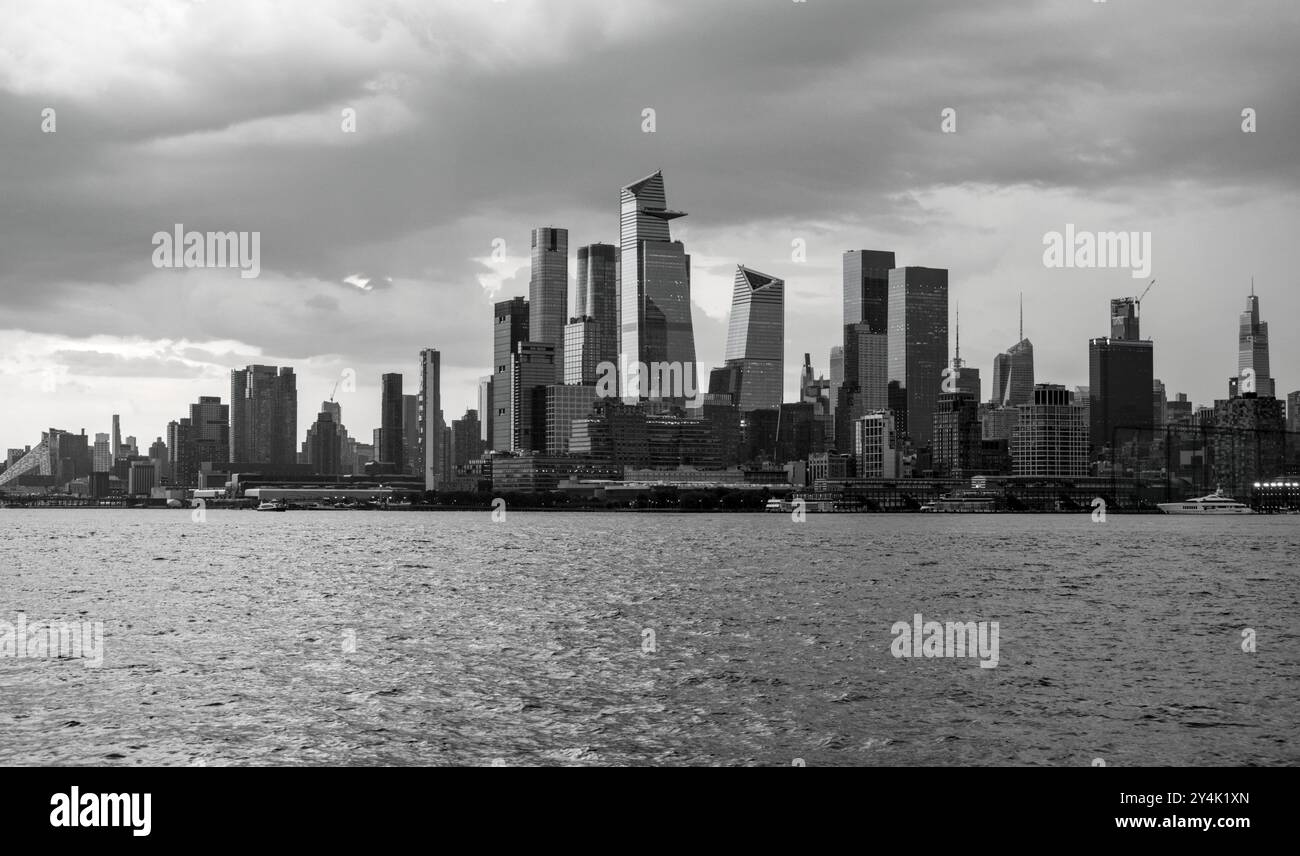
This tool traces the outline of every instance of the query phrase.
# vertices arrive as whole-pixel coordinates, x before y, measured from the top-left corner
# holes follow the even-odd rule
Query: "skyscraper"
[[[577,249],[577,280],[574,313],[574,319],[589,318],[595,322],[594,353],[583,355],[596,365],[607,362],[617,365],[619,357],[619,296],[618,292],[619,250],[611,244],[596,243]],[[566,374],[568,357],[566,353]]]
[[[231,371],[230,436],[230,462],[289,465],[297,463],[296,436],[297,414],[296,379],[292,368],[260,365],[251,365],[244,369]]]
[[[735,276],[727,342],[724,356],[728,365],[735,365],[741,370],[736,404],[742,412],[758,409],[778,409],[782,403],[784,362],[784,281],[742,266],[738,266]]]
[[[1111,337],[1092,339],[1089,343],[1089,436],[1093,454],[1108,446],[1116,447],[1145,435],[1149,438],[1153,425],[1152,389],[1153,385],[1153,342],[1141,340],[1139,319],[1135,300],[1131,298],[1111,300]]]
[[[341,453],[342,449],[340,432],[342,427],[337,420],[335,414],[328,410],[321,410],[312,428],[309,442],[310,462],[316,475],[336,475],[342,473]]]
[[[122,452],[121,448],[122,442],[120,424],[120,416],[115,413],[112,417],[111,453],[114,463]]]
[[[933,430],[933,417],[942,381],[942,372],[947,362],[948,334],[948,270],[920,267],[904,267],[891,270],[889,274],[888,329],[888,378],[897,383],[906,403],[907,432],[915,447],[929,446]]]
[[[511,442],[508,448],[512,451],[531,451],[542,452],[546,451],[545,388],[554,383],[555,348],[552,344],[528,341],[519,343],[516,352],[512,357],[509,384],[511,398],[510,419]]]
[[[864,321],[848,325],[844,330],[845,342],[842,352],[844,382],[839,387],[834,417],[836,445],[842,451],[850,451],[846,444],[854,442],[853,426],[864,415],[891,407],[888,392],[889,386],[888,337],[886,333],[872,330],[869,323]]]
[[[492,393],[493,403],[490,419],[493,426],[490,449],[505,451],[512,449],[512,408],[510,371],[518,343],[529,340],[530,321],[528,301],[521,297],[515,297],[509,300],[496,303],[494,309],[494,368],[492,380]]]
[[[445,429],[440,393],[440,354],[438,350],[430,348],[420,351],[419,423],[421,466],[425,481],[425,490],[438,490],[446,474],[446,463],[444,459],[444,451],[447,444],[444,437]]]
[[[1239,337],[1238,377],[1248,368],[1254,372],[1256,394],[1261,397],[1275,397],[1275,381],[1270,374],[1268,323],[1260,321],[1260,312],[1259,299],[1255,294],[1252,280],[1252,290],[1247,299],[1247,309],[1240,314]]]
[[[405,471],[405,446],[403,428],[403,375],[396,373],[388,373],[381,376],[381,422],[379,447],[376,451],[380,462],[394,465],[398,474]]]
[[[402,430],[404,453],[404,465],[401,471],[410,474],[419,474],[417,463],[419,459],[419,397],[415,394],[402,394]]]
[[[492,375],[479,377],[478,388],[478,411],[480,418],[480,431],[485,450],[493,448],[493,380]]]
[[[895,254],[889,251],[851,250],[844,253],[842,263],[843,285],[843,327],[865,322],[872,333],[887,333],[889,290],[889,271],[895,267]]]
[[[630,368],[640,362],[653,374],[652,363],[675,364],[682,375],[682,392],[698,390],[691,309],[690,260],[681,241],[671,241],[669,221],[686,215],[667,208],[662,172],[656,172],[621,189],[620,257],[619,278],[620,304],[620,358],[627,362],[629,373],[620,378],[620,391],[625,399],[650,398],[652,379],[638,374]],[[675,391],[659,388],[657,397],[683,397],[661,394]]]
[[[111,472],[114,463],[109,433],[96,433],[93,446],[92,463],[92,472]]]
[[[1019,341],[1005,352],[996,356],[994,361],[991,396],[990,402],[1000,407],[1012,407],[1032,403],[1033,391],[1035,385],[1034,368],[1034,352],[1032,343],[1023,335],[1023,299],[1021,300]]]
[[[229,462],[231,458],[230,406],[221,403],[220,396],[201,396],[197,403],[190,405],[188,417],[169,423],[167,440],[168,454],[168,469],[172,483],[183,486],[194,486],[198,484],[198,474],[204,463]]]
[[[552,345],[556,353],[556,376],[552,382],[563,382],[564,327],[568,318],[568,230],[563,228],[541,227],[531,231],[531,274],[529,290],[530,332],[531,340]]]
[[[572,384],[595,385],[599,375],[599,366],[602,361],[599,357],[600,341],[600,325],[592,316],[580,316],[572,319],[564,328],[564,372],[563,383]]]

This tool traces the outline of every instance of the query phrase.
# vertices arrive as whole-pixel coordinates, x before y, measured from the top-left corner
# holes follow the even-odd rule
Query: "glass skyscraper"
[[[899,384],[899,392],[905,403],[907,432],[915,447],[929,446],[933,432],[933,418],[943,379],[942,374],[947,364],[948,344],[948,270],[923,267],[902,267],[889,272],[888,313],[888,380]]]
[[[230,433],[229,452],[231,462],[288,465],[297,463],[296,427],[297,423],[296,379],[292,368],[260,365],[251,365],[244,369],[231,371]]]
[[[784,359],[784,281],[742,266],[738,266],[735,276],[727,342],[724,357],[728,365],[737,365],[741,371],[736,403],[742,412],[758,409],[778,409],[782,403]]]
[[[403,375],[396,373],[388,373],[381,376],[381,423],[379,447],[376,451],[379,461],[395,465],[399,473],[405,470],[405,448],[403,424]]]
[[[494,365],[491,385],[492,405],[488,420],[492,426],[489,449],[507,451],[512,448],[512,414],[511,367],[518,344],[529,339],[530,316],[528,301],[520,296],[509,300],[497,302],[494,308]]]
[[[690,258],[681,242],[670,240],[669,221],[686,215],[667,208],[662,172],[655,173],[622,188],[621,200],[619,291],[620,295],[620,358],[630,367],[620,380],[620,391],[625,399],[648,398],[652,389],[647,377],[630,376],[632,366],[639,362],[649,367],[655,363],[677,364],[682,375],[683,392],[698,389],[691,308],[690,277]],[[658,389],[659,397],[670,397],[662,394],[671,390]],[[636,388],[628,388],[629,381],[636,383]]]
[[[529,290],[530,332],[531,340],[552,345],[556,353],[556,382],[561,382],[563,375],[564,328],[568,318],[568,229],[543,227],[533,229],[531,235],[531,274]]]
[[[437,490],[447,475],[444,451],[446,443],[444,436],[446,428],[441,407],[440,386],[440,351],[430,348],[420,351],[419,431],[420,435],[420,462],[424,477],[426,490]]]
[[[593,365],[607,362],[617,365],[619,349],[619,320],[618,281],[619,257],[618,248],[610,244],[596,243],[577,249],[577,280],[573,320],[589,318],[595,322],[594,343],[589,354],[584,350],[583,359]],[[576,382],[565,379],[566,384]]]
[[[1140,324],[1133,298],[1111,300],[1111,337],[1091,339],[1089,343],[1089,402],[1088,411],[1090,444],[1094,454],[1106,446],[1116,446],[1146,434],[1148,438],[1153,427],[1154,414],[1152,405],[1153,371],[1153,342],[1140,340]]]
[[[1268,323],[1260,321],[1260,305],[1252,284],[1252,292],[1247,299],[1247,309],[1240,314],[1239,337],[1238,377],[1246,369],[1253,369],[1255,378],[1255,391],[1259,397],[1275,397],[1275,383],[1270,373]]]

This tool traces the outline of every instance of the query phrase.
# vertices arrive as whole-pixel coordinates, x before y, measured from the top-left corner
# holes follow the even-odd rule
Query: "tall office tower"
[[[196,404],[190,404],[188,417],[169,423],[167,437],[169,477],[173,484],[184,486],[197,486],[199,473],[205,463],[229,462],[231,458],[230,406],[221,403],[220,396],[201,396]]]
[[[349,440],[347,431],[341,420],[341,407],[337,402],[322,402],[317,421],[308,427],[303,448],[302,463],[312,465],[317,473],[334,474],[355,474],[359,471],[355,454],[356,441]],[[322,424],[326,418],[332,423],[332,427]],[[321,466],[331,465],[335,468],[323,470]],[[328,445],[329,449],[320,449],[321,444]]]
[[[839,391],[844,382],[844,350],[842,345],[831,346],[829,357],[830,383],[829,393],[831,417],[831,435],[829,439],[834,441],[836,437],[837,424],[835,420],[835,414],[837,410],[839,398]]]
[[[420,351],[419,433],[421,470],[424,476],[426,490],[438,490],[447,474],[445,455],[447,441],[444,435],[446,431],[440,397],[440,351],[430,348]]]
[[[883,410],[864,415],[854,422],[852,451],[857,460],[857,477],[891,479],[900,477],[902,473],[902,444],[897,436],[897,419],[891,411]]]
[[[478,412],[480,416],[480,430],[485,450],[493,448],[493,384],[492,375],[479,377],[478,390]]]
[[[111,446],[110,435],[106,433],[96,433],[93,446],[92,467],[92,472],[110,472],[113,467],[114,460]]]
[[[403,375],[396,373],[388,373],[381,376],[381,417],[380,438],[377,451],[380,462],[394,465],[398,473],[405,472],[405,446],[403,430]]]
[[[419,399],[417,394],[402,394],[402,427],[404,454],[404,465],[402,471],[408,474],[419,475],[417,464],[419,457]]]
[[[883,393],[873,387],[879,379],[873,373],[870,379],[861,373],[875,362],[863,363],[864,353],[856,350],[862,334],[887,335],[888,329],[889,271],[895,266],[895,253],[886,251],[853,250],[844,252],[842,259],[842,291],[843,317],[840,355],[843,362],[838,379],[833,348],[831,369],[833,409],[836,413],[835,432],[843,451],[849,451],[854,438],[847,433],[862,415],[887,406],[880,398]],[[842,400],[854,410],[850,413],[839,413]],[[871,345],[866,353],[874,353]]]
[[[1153,379],[1152,386],[1152,394],[1153,426],[1159,427],[1167,424],[1167,396],[1165,384],[1160,379]]]
[[[978,393],[959,390],[954,392],[941,392],[938,397],[934,415],[932,450],[933,467],[936,473],[943,476],[963,477],[980,468],[982,435],[979,411]]]
[[[1034,389],[1033,403],[1018,406],[1018,420],[1010,442],[1014,476],[1078,478],[1088,474],[1089,433],[1084,408],[1075,402],[1072,393],[1063,386],[1052,384],[1037,384]]]
[[[510,371],[519,342],[529,341],[530,318],[528,301],[520,296],[496,303],[494,309],[494,368],[492,380],[493,406],[491,412],[493,431],[490,448],[500,451],[509,451],[512,447],[512,407]]]
[[[342,426],[336,420],[334,414],[327,410],[322,410],[311,429],[308,443],[310,455],[310,463],[316,475],[334,475],[341,474],[343,470],[341,457],[342,449],[340,430]]]
[[[596,364],[607,362],[617,365],[619,360],[619,250],[611,244],[596,243],[577,249],[577,279],[574,318],[590,317],[596,324],[596,341],[592,358]],[[566,353],[566,376],[568,357]]]
[[[853,426],[863,415],[892,407],[888,396],[889,381],[889,337],[885,333],[872,330],[866,321],[848,325],[845,329],[845,344],[842,352],[845,381],[839,388],[834,417],[836,445],[841,446],[853,441]],[[846,446],[841,451],[850,451]]]
[[[1089,435],[1092,452],[1096,456],[1105,446],[1114,449],[1145,436],[1149,439],[1153,426],[1152,390],[1153,384],[1153,342],[1139,339],[1140,327],[1134,298],[1111,300],[1111,337],[1091,339],[1089,343]]]
[[[741,371],[737,405],[742,412],[760,409],[778,409],[782,403],[784,368],[784,281],[742,266],[737,267],[733,285],[733,295],[726,347],[724,357],[727,363],[737,365]]]
[[[478,410],[468,409],[460,420],[452,420],[450,433],[451,443],[449,462],[451,468],[463,467],[483,454],[484,447]]]
[[[520,342],[512,358],[509,384],[511,400],[510,417],[511,442],[508,448],[512,451],[531,451],[542,452],[546,451],[545,388],[554,383],[555,347],[551,343]]]
[[[1012,407],[1031,403],[1035,384],[1034,371],[1034,352],[1032,343],[1023,335],[1023,298],[1020,313],[1020,332],[1019,341],[1005,352],[996,356],[994,362],[991,396],[990,401],[997,406]]]
[[[620,310],[620,358],[631,367],[640,362],[648,367],[655,363],[676,364],[682,373],[683,392],[698,389],[691,308],[690,258],[680,241],[671,241],[669,221],[686,215],[667,208],[662,172],[656,172],[621,189],[620,257],[619,276]],[[651,379],[629,370],[620,380],[620,392],[626,401],[651,397]],[[672,398],[681,396],[664,396],[662,387],[657,398]]]
[[[1300,391],[1295,391],[1288,394],[1286,398],[1286,431],[1293,433],[1300,433]]]
[[[123,440],[122,447],[122,452],[123,456],[138,456],[139,452],[137,442],[137,437],[130,435]]]
[[[297,406],[296,379],[292,368],[260,365],[250,365],[244,369],[231,371],[230,436],[230,462],[288,465],[296,463]]]
[[[114,462],[122,455],[122,439],[120,425],[120,415],[113,414],[112,421],[111,454]]]
[[[552,382],[563,382],[564,327],[568,318],[568,229],[543,227],[531,231],[531,274],[529,290],[530,325],[530,340],[553,345],[556,355],[555,369],[557,373]]]
[[[853,324],[866,323],[871,332],[887,333],[889,307],[889,273],[895,266],[895,253],[886,251],[852,250],[843,253],[843,324],[845,328]]]
[[[904,267],[891,270],[889,276],[888,331],[888,379],[897,383],[906,400],[908,437],[917,448],[929,445],[933,430],[933,415],[942,381],[942,372],[947,360],[948,334],[948,270],[920,267]]]
[[[597,381],[601,361],[599,351],[600,325],[591,316],[580,316],[572,319],[564,328],[564,372],[563,383],[568,384],[594,385]],[[616,357],[612,364],[617,366]]]
[[[966,366],[960,355],[960,332],[959,309],[956,316],[956,343],[955,354],[951,366],[956,390],[968,393],[974,396],[977,403],[981,401],[981,394],[982,388],[979,369]]]
[[[170,483],[169,454],[168,447],[161,437],[157,437],[155,441],[150,447],[148,457],[154,465],[157,478],[160,483]]]
[[[1260,397],[1275,397],[1275,382],[1270,373],[1268,330],[1268,323],[1260,321],[1259,299],[1254,292],[1254,286],[1252,280],[1252,290],[1247,299],[1247,308],[1240,316],[1239,335],[1238,378],[1247,369],[1253,370],[1255,378],[1255,392]]]

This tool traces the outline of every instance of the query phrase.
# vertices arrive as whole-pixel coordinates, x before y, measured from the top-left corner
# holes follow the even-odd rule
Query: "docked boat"
[[[1253,509],[1230,497],[1225,496],[1220,488],[1212,494],[1202,497],[1192,498],[1179,502],[1158,503],[1158,507],[1164,514],[1213,514],[1217,515],[1234,514],[1254,514]]]
[[[283,512],[288,510],[288,504],[282,500],[271,500],[262,502],[257,506],[256,510],[261,511],[266,511]]]

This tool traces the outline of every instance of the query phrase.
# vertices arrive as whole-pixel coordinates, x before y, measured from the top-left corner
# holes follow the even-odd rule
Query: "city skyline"
[[[106,20],[94,5],[63,23],[69,39],[101,29],[117,37],[72,59],[17,64],[18,50],[0,50],[0,137],[12,168],[0,180],[12,208],[0,231],[2,444],[26,446],[51,426],[100,434],[115,412],[139,438],[159,437],[188,401],[222,391],[229,370],[249,364],[292,365],[298,375],[298,426],[311,425],[343,370],[355,372],[356,392],[343,393],[358,438],[378,426],[381,374],[413,372],[411,353],[439,347],[448,414],[473,404],[486,353],[479,321],[496,301],[527,294],[529,231],[542,221],[567,227],[573,246],[618,242],[616,187],[654,167],[670,175],[672,204],[693,213],[673,228],[691,255],[692,322],[701,366],[721,365],[735,263],[741,261],[787,282],[784,400],[795,400],[802,353],[829,376],[824,327],[842,301],[840,254],[849,247],[888,246],[906,261],[949,269],[952,302],[963,305],[965,364],[990,372],[994,356],[1015,340],[1016,295],[1023,289],[1038,378],[1074,387],[1087,384],[1086,341],[1102,332],[1099,305],[1140,288],[1126,270],[1044,269],[1042,235],[1074,223],[1081,228],[1152,231],[1157,289],[1149,298],[1143,332],[1157,341],[1154,375],[1200,404],[1222,397],[1239,343],[1214,320],[1237,317],[1252,274],[1269,318],[1296,317],[1300,301],[1284,251],[1298,192],[1286,142],[1295,138],[1296,59],[1283,35],[1300,12],[1280,4],[1254,3],[1229,36],[1194,3],[1175,16],[1124,4],[1052,5],[1026,17],[1012,3],[935,15],[904,8],[886,15],[829,1],[756,15],[743,46],[718,43],[739,5],[641,15],[581,3],[564,16],[519,4],[484,4],[439,18],[445,37],[429,35],[434,13],[415,8],[364,23],[325,13],[298,27],[292,3],[258,26],[262,41],[243,61],[270,82],[256,98],[220,98],[230,50],[214,28],[193,27],[159,63],[176,71],[172,85],[140,73],[136,61],[160,36],[128,15]],[[247,281],[231,270],[158,270],[149,263],[149,235],[178,223],[263,232],[261,278]],[[614,70],[651,62],[668,44],[679,58],[650,93],[630,84],[610,100],[592,90]],[[1275,330],[1270,353],[1280,397],[1292,391],[1300,344]],[[476,46],[465,73],[483,96],[466,100],[445,73],[463,55],[435,50],[450,41]],[[53,13],[36,8],[16,10],[0,44],[9,49]],[[918,31],[959,43],[946,57],[901,59]],[[244,20],[235,2],[176,11],[220,25]],[[503,143],[523,129],[550,160],[544,168]],[[763,57],[765,47],[825,73],[792,77]],[[532,107],[542,89],[572,93],[543,114]],[[298,67],[279,67],[284,51],[309,42],[332,49],[301,51]],[[168,188],[149,171],[160,164],[192,178]],[[1264,61],[1284,73],[1242,83],[1243,73]],[[715,84],[688,104],[676,97],[702,78]],[[864,92],[861,75],[908,68]],[[58,132],[40,134],[42,108],[58,110]],[[356,109],[358,134],[340,131],[342,109]],[[1243,133],[1241,111],[1258,110],[1259,133]],[[1103,58],[1092,49],[1100,27],[1115,50]],[[518,51],[535,62],[526,74],[505,59]],[[955,134],[942,133],[941,112],[956,110]],[[1070,68],[1069,80],[1039,74],[1046,67]],[[870,133],[872,158],[850,142]],[[1153,47],[1140,35],[1158,27],[1165,37]],[[1191,52],[1197,64],[1165,61]]]

